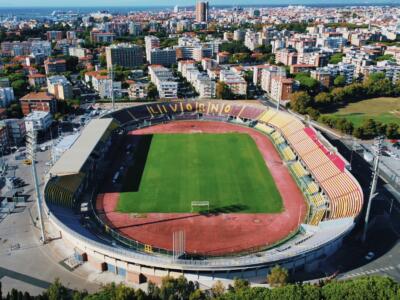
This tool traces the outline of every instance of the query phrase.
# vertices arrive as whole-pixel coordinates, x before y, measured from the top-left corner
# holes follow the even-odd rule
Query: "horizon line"
[[[288,6],[292,5],[301,6],[333,6],[337,5],[346,6],[366,6],[383,5],[400,6],[400,3],[394,3],[398,1],[390,0],[373,0],[369,3],[366,3],[366,1],[361,0],[354,3],[348,3],[344,0],[336,0],[340,3],[334,3],[335,0],[331,0],[331,3],[321,3],[316,0],[312,2],[308,3],[301,3],[301,0],[295,0],[294,3],[273,3],[268,4],[262,3],[254,3],[220,4],[214,4],[209,6],[250,6],[254,5],[267,7],[270,6]],[[129,5],[125,4],[117,5],[70,5],[37,5],[27,6],[22,4],[20,5],[0,5],[0,8],[21,8],[23,9],[36,8],[98,8],[104,7],[105,8],[115,8],[130,7],[134,8],[139,7],[139,8],[152,7],[173,7],[177,5],[181,7],[191,7],[196,5],[194,4],[188,4],[184,5],[174,4],[166,5],[168,4],[160,5],[155,4],[139,5]],[[281,1],[285,2],[285,0]]]

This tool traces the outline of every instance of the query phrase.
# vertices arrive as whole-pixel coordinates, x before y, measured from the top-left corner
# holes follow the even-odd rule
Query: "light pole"
[[[379,136],[381,137],[376,138],[374,144],[376,148],[375,151],[375,155],[373,171],[372,176],[372,181],[370,193],[368,201],[366,214],[365,219],[365,223],[363,231],[362,239],[362,243],[365,243],[367,234],[369,218],[370,214],[371,205],[372,201],[375,197],[377,195],[376,190],[377,183],[379,178],[379,166],[382,147],[382,145],[384,141],[384,136]]]
[[[37,207],[39,220],[40,224],[41,238],[42,243],[45,243],[46,241],[44,230],[44,225],[42,215],[42,202],[40,190],[39,186],[39,182],[37,174],[36,165],[35,158],[36,160],[37,135],[37,133],[33,127],[31,130],[27,131],[27,140],[26,145],[27,149],[28,157],[31,161],[31,166],[32,176],[33,176],[36,195]]]

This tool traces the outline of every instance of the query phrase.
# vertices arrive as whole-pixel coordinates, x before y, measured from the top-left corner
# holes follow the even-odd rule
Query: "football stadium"
[[[142,283],[150,280],[157,283],[166,275],[175,276],[185,275],[189,279],[198,280],[204,278],[252,278],[266,275],[270,268],[278,264],[290,270],[312,270],[341,246],[344,237],[351,231],[363,206],[363,196],[361,187],[349,171],[349,164],[317,130],[288,113],[256,104],[241,102],[212,100],[202,101],[153,103],[135,106],[112,112],[90,122],[70,149],[66,151],[50,170],[45,187],[45,208],[51,222],[75,250],[77,259],[88,262],[100,271],[109,271],[122,276],[129,282]]]

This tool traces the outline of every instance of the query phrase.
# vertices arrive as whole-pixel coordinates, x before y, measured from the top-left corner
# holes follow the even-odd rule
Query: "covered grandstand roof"
[[[54,176],[62,176],[76,174],[80,172],[87,159],[110,126],[113,121],[113,118],[106,118],[102,119],[95,119],[89,122],[87,126],[84,129],[79,137],[71,147],[70,149],[66,151],[54,165],[50,170],[50,174]]]

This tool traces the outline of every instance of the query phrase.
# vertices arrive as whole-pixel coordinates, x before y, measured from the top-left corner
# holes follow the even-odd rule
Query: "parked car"
[[[368,253],[365,257],[365,259],[369,261],[373,259],[375,257],[375,253],[373,252],[368,252]]]

